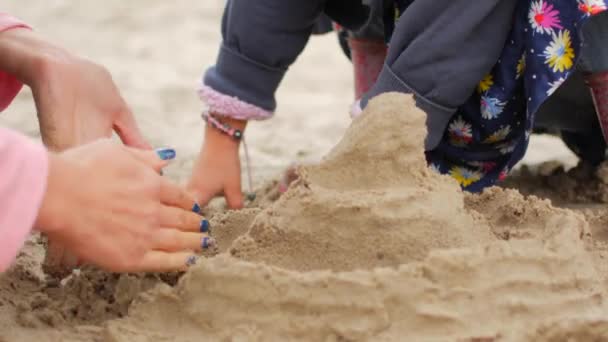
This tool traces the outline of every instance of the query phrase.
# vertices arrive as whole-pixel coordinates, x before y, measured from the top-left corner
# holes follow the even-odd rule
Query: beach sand
[[[287,77],[278,95],[279,106],[275,119],[251,125],[247,137],[253,161],[257,199],[241,212],[225,212],[220,201],[207,210],[219,246],[185,274],[159,274],[116,275],[85,267],[63,280],[45,276],[40,267],[45,247],[37,236],[33,236],[10,271],[0,277],[0,341],[258,341],[291,340],[314,341],[513,341],[608,340],[607,270],[607,209],[608,167],[592,170],[582,166],[569,171],[578,161],[555,137],[534,137],[524,164],[506,183],[509,189],[493,188],[480,195],[464,194],[452,178],[437,175],[426,167],[422,150],[424,135],[424,114],[413,106],[410,96],[389,94],[374,100],[362,116],[352,123],[347,114],[353,97],[351,67],[339,49],[334,35],[314,38]],[[181,183],[188,177],[202,139],[201,104],[196,95],[196,83],[206,66],[213,64],[220,38],[219,29],[223,1],[161,0],[103,1],[54,1],[25,6],[16,0],[8,0],[4,9],[31,23],[41,34],[109,67],[145,134],[155,146],[172,146],[178,149],[178,159],[167,171],[167,176]],[[1,117],[1,123],[38,138],[35,110],[27,89]],[[280,199],[274,188],[276,177],[295,160],[306,165],[298,170],[300,177]]]

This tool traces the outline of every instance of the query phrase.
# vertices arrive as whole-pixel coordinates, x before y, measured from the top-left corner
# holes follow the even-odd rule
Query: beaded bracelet
[[[208,112],[204,112],[200,115],[206,123],[225,134],[238,141],[243,140],[243,135],[242,131],[237,129],[233,128],[227,124],[220,121]]]
[[[223,123],[210,113],[208,111],[204,111],[201,115],[202,119],[209,125],[219,131],[237,141],[242,141],[245,157],[246,163],[246,167],[248,182],[249,193],[246,194],[247,199],[251,201],[255,200],[255,193],[253,192],[252,183],[253,185],[251,166],[248,149],[247,145],[244,138],[243,132],[240,130],[232,127],[226,123]]]

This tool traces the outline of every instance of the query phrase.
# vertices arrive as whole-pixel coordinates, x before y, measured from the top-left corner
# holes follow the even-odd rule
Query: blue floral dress
[[[500,58],[490,73],[479,84],[476,91],[462,107],[454,114],[438,147],[427,153],[427,159],[432,168],[441,173],[452,175],[466,191],[478,192],[505,178],[509,172],[524,156],[534,124],[535,115],[539,108],[572,73],[577,62],[582,43],[579,37],[579,29],[588,18],[606,10],[605,0],[522,0],[517,4],[512,30]],[[405,10],[413,0],[396,0],[396,16]],[[386,24],[389,35],[394,26]]]

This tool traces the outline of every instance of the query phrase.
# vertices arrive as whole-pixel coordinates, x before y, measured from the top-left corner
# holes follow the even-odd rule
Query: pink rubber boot
[[[600,72],[585,75],[585,80],[592,93],[594,104],[605,141],[608,142],[608,71]]]
[[[354,68],[355,88],[355,99],[358,100],[373,86],[377,79],[384,64],[387,54],[387,45],[382,41],[378,41],[350,38],[349,43],[351,53],[351,57]]]

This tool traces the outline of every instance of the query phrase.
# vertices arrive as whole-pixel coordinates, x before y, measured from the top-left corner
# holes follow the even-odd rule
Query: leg
[[[544,131],[560,133],[563,141],[581,159],[594,165],[598,164],[606,159],[606,143],[608,136],[608,49],[606,45],[608,37],[608,13],[603,13],[595,17],[591,18],[582,31],[585,44],[581,52],[581,56],[577,71],[541,106],[536,117],[536,128]]]
[[[355,89],[355,99],[358,100],[370,89],[376,81],[385,61],[387,53],[387,46],[385,40],[384,20],[383,15],[386,1],[382,0],[369,0],[365,3],[371,8],[370,20],[362,29],[348,33],[347,40],[349,51],[349,56],[352,61],[354,69]]]
[[[548,133],[560,135],[565,144],[581,159],[594,165],[601,163],[604,159],[605,144],[591,95],[585,83],[585,78],[582,72],[577,71],[539,108],[535,120],[535,133]]]
[[[587,84],[590,88],[598,118],[605,141],[608,141],[608,44],[608,13],[602,13],[590,19],[582,32],[585,44],[582,50],[580,69],[585,73],[585,77]]]
[[[536,114],[535,121],[535,128],[543,131],[554,132],[566,131],[573,133],[582,133],[589,132],[592,126],[597,125],[597,117],[595,113],[592,97],[586,86],[584,75],[581,71],[576,71],[545,101]]]

